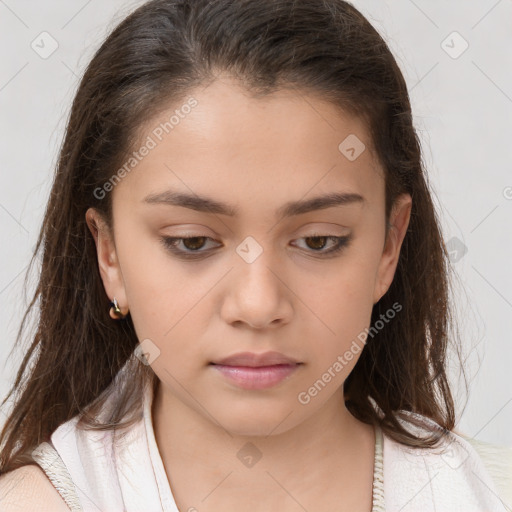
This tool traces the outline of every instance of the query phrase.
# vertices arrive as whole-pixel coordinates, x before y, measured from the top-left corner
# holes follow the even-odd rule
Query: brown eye
[[[196,236],[194,237],[162,237],[160,240],[161,242],[167,250],[176,255],[183,258],[195,258],[202,257],[211,252],[211,248],[207,249],[203,249],[208,242],[214,240],[209,237],[203,236]]]
[[[182,238],[184,247],[192,251],[200,249],[204,246],[204,244],[207,239],[207,237],[193,237],[189,238],[185,238],[183,240]]]
[[[316,236],[312,237],[306,237],[305,240],[310,240],[314,242],[312,244],[308,244],[312,249],[319,250],[324,248],[326,244],[329,239],[329,237],[325,236]]]
[[[311,253],[318,253],[319,256],[323,256],[332,255],[339,252],[343,249],[348,246],[352,238],[352,235],[342,236],[320,235],[316,234],[308,237],[304,237],[298,240],[304,240],[306,246],[305,251]],[[332,242],[331,247],[325,250],[324,250],[330,241]]]

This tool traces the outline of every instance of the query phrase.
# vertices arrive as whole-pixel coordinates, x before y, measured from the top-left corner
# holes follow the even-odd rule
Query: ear
[[[101,277],[106,293],[111,301],[115,297],[123,314],[128,312],[128,307],[124,282],[118,260],[112,231],[100,213],[95,208],[89,208],[85,214],[86,222],[93,236],[96,245],[98,264]]]
[[[388,290],[393,280],[398,262],[402,243],[408,228],[412,205],[412,197],[408,194],[402,194],[395,202],[392,208],[389,221],[391,225],[388,232],[376,277],[374,291],[373,304],[377,303],[380,299]]]

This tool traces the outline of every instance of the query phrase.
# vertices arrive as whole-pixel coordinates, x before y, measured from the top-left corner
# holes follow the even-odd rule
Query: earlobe
[[[390,225],[378,270],[375,285],[373,303],[376,304],[389,288],[393,280],[398,263],[402,244],[406,234],[410,219],[412,204],[412,197],[408,194],[403,194],[396,200],[391,212],[389,221]]]
[[[89,208],[85,214],[86,222],[95,242],[99,272],[107,295],[111,301],[115,297],[121,311],[125,312],[127,309],[127,303],[124,284],[118,259],[112,231],[100,213],[95,208]]]

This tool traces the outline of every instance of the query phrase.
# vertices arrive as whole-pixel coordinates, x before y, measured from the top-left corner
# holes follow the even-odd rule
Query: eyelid
[[[329,255],[333,255],[342,251],[346,247],[348,246],[351,240],[351,235],[336,236],[338,235],[315,234],[302,237],[295,239],[300,240],[315,238],[324,238],[330,241],[334,240],[335,242],[334,246],[327,250],[301,249],[301,250],[309,254],[313,255],[317,254],[321,257],[326,257]]]
[[[209,237],[204,235],[187,235],[183,236],[164,236],[160,238],[160,240],[166,248],[175,254],[180,256],[187,257],[197,257],[200,255],[204,255],[211,252],[213,249],[190,251],[176,249],[176,243],[182,243],[184,240],[200,238],[199,239],[203,238],[209,241],[214,241],[213,237]]]

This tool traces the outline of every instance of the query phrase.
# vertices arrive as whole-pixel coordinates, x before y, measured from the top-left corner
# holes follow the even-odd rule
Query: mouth
[[[214,361],[209,364],[234,367],[242,367],[257,368],[277,366],[286,365],[291,366],[301,364],[298,360],[275,351],[271,351],[263,353],[257,353],[245,352],[237,353],[219,360]]]
[[[238,387],[249,390],[258,390],[267,389],[277,385],[294,374],[303,363],[292,361],[287,357],[288,362],[273,364],[261,364],[261,358],[258,363],[253,356],[249,361],[245,358],[245,365],[238,362],[234,363],[232,358],[229,364],[209,363],[212,368],[230,382]],[[241,356],[236,361],[242,361]]]

